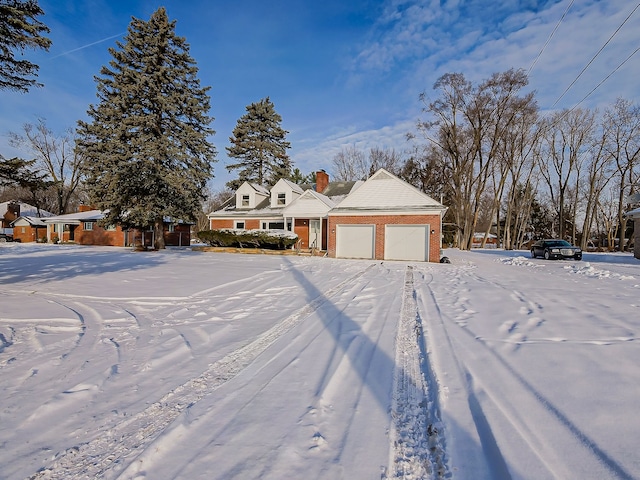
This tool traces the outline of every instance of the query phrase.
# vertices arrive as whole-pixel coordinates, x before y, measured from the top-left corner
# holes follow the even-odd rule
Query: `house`
[[[340,258],[360,258],[384,260],[403,260],[439,262],[440,257],[442,222],[446,207],[419,190],[384,169],[380,169],[329,212],[328,219],[329,240],[328,247],[328,256]]]
[[[154,244],[153,230],[143,231],[135,229],[125,230],[119,225],[102,227],[98,222],[104,218],[104,212],[85,206],[81,206],[78,212],[44,218],[43,222],[47,225],[47,242],[73,242],[83,245],[126,246],[140,245],[150,247]],[[165,217],[164,222],[164,237],[166,246],[184,246],[190,244],[190,224],[185,222]]]
[[[0,231],[6,232],[10,232],[13,237],[14,241],[25,242],[30,242],[37,241],[46,236],[46,226],[42,221],[42,217],[51,216],[53,214],[23,202],[16,201],[0,202]]]
[[[428,261],[439,262],[442,220],[446,207],[414,187],[381,168],[365,182],[329,182],[329,176],[323,171],[317,172],[315,188],[304,188],[282,179],[268,191],[262,187],[248,183],[243,184],[232,198],[227,201],[220,209],[208,215],[211,228],[255,229],[282,228],[297,233],[299,240],[298,248],[326,251],[328,256],[340,258],[355,258]]]
[[[633,241],[634,247],[634,257],[640,260],[640,207],[630,211],[625,214],[625,217],[634,221],[634,237]]]
[[[333,207],[362,182],[329,182],[329,176],[323,170],[316,173],[316,184],[302,186],[282,178],[269,190],[259,185],[246,182],[241,185],[232,197],[223,204],[219,210],[208,214],[210,229],[283,229],[295,232],[299,239],[298,249],[327,250],[327,226],[328,212]]]
[[[485,238],[485,233],[477,232],[473,234],[472,243],[472,248],[482,248],[482,244]],[[488,234],[486,240],[484,248],[497,248],[498,244],[498,239],[497,235],[493,234]]]
[[[31,242],[36,242],[45,240],[47,236],[47,227],[42,218],[36,216],[22,215],[12,222],[13,236],[14,241],[26,243]]]

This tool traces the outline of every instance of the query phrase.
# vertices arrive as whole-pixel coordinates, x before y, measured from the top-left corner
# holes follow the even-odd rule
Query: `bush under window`
[[[298,240],[297,234],[286,230],[264,230],[260,229],[252,230],[230,229],[213,229],[198,232],[197,236],[201,241],[206,243],[211,246],[222,247],[257,248],[277,250],[283,250],[292,247]]]

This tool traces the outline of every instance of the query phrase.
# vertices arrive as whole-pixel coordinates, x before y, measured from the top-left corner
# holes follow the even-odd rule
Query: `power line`
[[[640,47],[639,47],[633,52],[619,65],[599,83],[573,107],[569,111],[573,110],[581,103],[592,94],[594,93],[597,88],[598,88],[604,83],[624,65],[628,61],[639,51],[640,51]]]
[[[528,76],[550,42],[555,33],[566,16],[569,10],[573,4],[575,0],[571,0],[571,1],[565,10],[562,16],[549,36],[546,41],[541,50],[537,56],[534,60],[527,73]]]
[[[640,6],[640,2],[619,26],[604,44],[581,71],[578,75],[564,91],[551,107],[552,108],[562,99],[569,90],[577,81],[593,62],[598,56],[617,34],[626,23],[629,19],[636,11]],[[588,94],[586,98],[598,88],[600,84],[593,90]],[[623,65],[620,65],[613,73]],[[635,52],[631,54],[632,57],[635,53]],[[606,81],[609,77],[602,81]],[[623,64],[626,63],[627,59]]]

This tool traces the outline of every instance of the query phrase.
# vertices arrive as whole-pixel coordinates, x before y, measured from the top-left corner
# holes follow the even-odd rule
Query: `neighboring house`
[[[11,233],[15,241],[26,242],[33,242],[46,236],[46,227],[42,221],[42,217],[51,216],[53,214],[28,204],[17,201],[0,202],[0,231]]]
[[[43,241],[46,240],[47,234],[47,227],[42,217],[30,216],[26,215],[22,215],[12,222],[13,232],[13,237],[14,241],[23,242],[23,243]]]
[[[44,218],[44,222],[47,226],[47,236],[48,242],[72,242],[83,245],[128,246],[140,245],[149,247],[154,245],[154,232],[134,229],[124,231],[120,225],[102,227],[98,222],[104,218],[104,212],[85,206],[81,206],[79,212]],[[164,238],[166,246],[185,246],[190,244],[190,224],[180,221],[175,221],[167,217],[164,224]]]
[[[472,243],[472,248],[481,248],[483,241],[485,237],[485,233],[476,232],[473,236]],[[487,237],[484,248],[497,248],[498,240],[497,236],[494,234],[488,234]]]
[[[640,207],[630,211],[625,214],[625,217],[634,221],[634,241],[633,239],[634,247],[634,257],[640,260]]]
[[[209,214],[210,228],[262,229],[281,228],[295,232],[299,238],[299,248],[323,250],[331,257],[429,261],[438,262],[440,257],[442,218],[447,208],[422,192],[381,168],[365,182],[329,182],[329,176],[323,171],[317,172],[315,189],[305,189],[286,180],[280,180],[269,192],[258,186],[246,183],[219,210]]]

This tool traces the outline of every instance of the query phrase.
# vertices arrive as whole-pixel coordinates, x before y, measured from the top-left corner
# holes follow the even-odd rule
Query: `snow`
[[[339,479],[640,478],[638,397],[640,393],[640,262],[628,254],[584,253],[584,262],[532,260],[526,252],[445,250],[451,264],[335,260],[315,257],[240,255],[174,249],[158,252],[133,252],[123,248],[9,243],[0,245],[0,477],[7,479],[93,478],[118,479]]]

